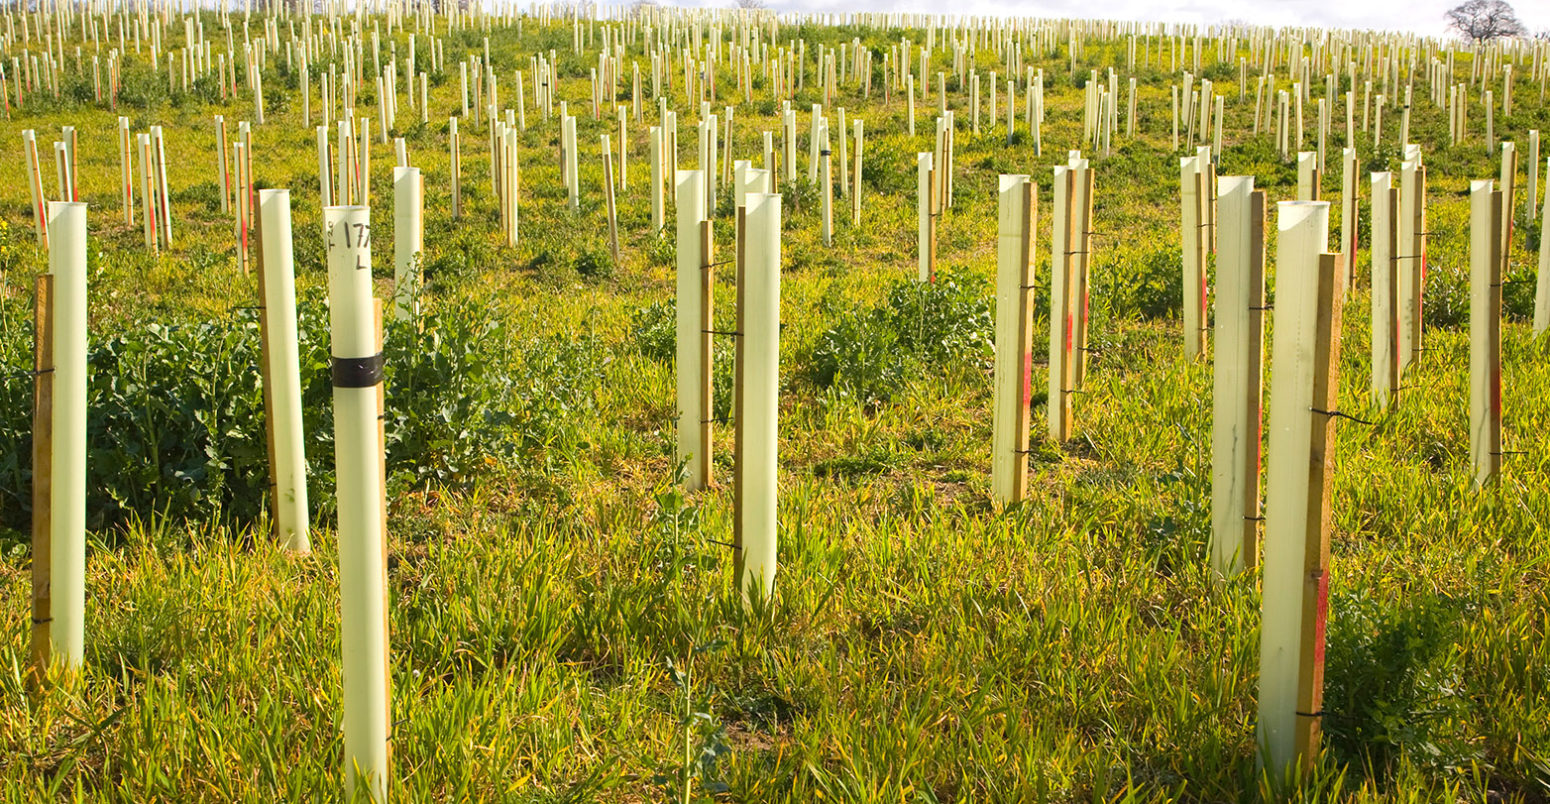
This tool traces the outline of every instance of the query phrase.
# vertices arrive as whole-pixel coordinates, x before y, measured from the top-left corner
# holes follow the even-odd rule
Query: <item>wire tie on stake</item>
[[[1311,412],[1327,416],[1346,419],[1356,423],[1369,426],[1373,426],[1374,423],[1337,410],[1333,411],[1328,411],[1315,408],[1310,408]]]

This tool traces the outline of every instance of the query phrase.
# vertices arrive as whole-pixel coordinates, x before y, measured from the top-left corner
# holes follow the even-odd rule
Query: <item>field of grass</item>
[[[1170,71],[1156,67],[1164,37],[1149,37],[1152,66],[1124,71],[1126,39],[1089,32],[1073,73],[1063,22],[1056,49],[1027,48],[1047,87],[1042,157],[1023,131],[1008,145],[1003,122],[972,136],[966,96],[948,81],[959,124],[955,205],[941,219],[942,282],[915,287],[915,152],[929,149],[936,97],[920,101],[918,137],[907,136],[901,96],[882,102],[882,53],[910,30],[781,24],[778,39],[836,46],[857,36],[877,54],[872,98],[847,84],[836,103],[867,126],[864,223],[839,212],[833,247],[821,245],[816,189],[799,180],[785,191],[779,574],[774,602],[747,610],[730,581],[731,485],[684,497],[674,480],[673,239],[651,234],[645,126],[657,123],[654,101],[630,128],[629,189],[620,195],[621,264],[608,259],[598,138],[616,125],[590,118],[588,74],[598,50],[571,53],[571,25],[529,19],[487,34],[509,103],[512,72],[551,47],[581,135],[581,211],[568,210],[557,164],[559,125],[530,107],[522,143],[521,242],[501,245],[482,128],[462,122],[465,220],[450,221],[446,119],[459,111],[457,62],[484,47],[476,29],[446,36],[447,74],[432,76],[430,125],[400,99],[400,135],[426,176],[425,321],[387,330],[394,799],[418,801],[1251,801],[1274,797],[1255,760],[1259,595],[1255,572],[1224,583],[1208,569],[1211,365],[1182,359],[1177,159],[1170,149]],[[252,101],[220,102],[213,83],[170,94],[141,58],[130,57],[120,110],[91,102],[90,68],[0,122],[0,696],[0,793],[6,801],[305,801],[338,799],[343,785],[332,439],[316,151],[284,53],[269,56],[267,122],[253,131],[255,184],[293,191],[315,554],[287,555],[268,537],[254,280],[238,271],[231,218],[219,212],[212,114],[246,120]],[[1503,339],[1505,473],[1490,491],[1472,491],[1467,428],[1467,184],[1499,173],[1472,106],[1470,142],[1454,148],[1418,77],[1412,130],[1431,170],[1427,352],[1388,413],[1369,406],[1366,283],[1347,301],[1339,408],[1371,423],[1341,422],[1337,441],[1324,755],[1297,788],[1300,800],[1546,802],[1550,790],[1550,346],[1528,328],[1539,227],[1520,219],[1512,248]],[[1042,188],[1037,277],[1048,277],[1050,169],[1081,141],[1082,83],[1111,66],[1140,82],[1141,135],[1094,155],[1093,363],[1070,443],[1034,439],[1029,501],[1003,511],[989,501],[996,175],[1027,172]],[[80,186],[90,206],[92,390],[86,668],[76,684],[28,692],[31,282],[47,260],[33,245],[20,131],[33,127],[45,149],[64,124],[80,132]],[[118,207],[116,114],[166,129],[174,246],[155,257]],[[1228,97],[1221,175],[1253,174],[1274,202],[1294,195],[1295,171],[1252,126],[1254,79],[1239,100],[1236,61],[1207,48],[1205,71]],[[724,66],[719,91],[737,108],[729,158],[750,158],[779,111],[762,77],[745,103]],[[372,152],[377,295],[392,290],[391,144]],[[1527,129],[1550,131],[1550,110],[1522,64],[1513,116],[1497,115],[1496,134],[1526,147]],[[1397,112],[1389,110],[1382,147],[1357,136],[1364,170],[1398,169]],[[683,167],[695,167],[694,110],[675,82]],[[730,363],[718,358],[718,411],[727,412]],[[798,129],[818,94],[809,63]],[[731,217],[716,216],[717,248],[729,254]],[[1000,61],[988,43],[975,56],[986,72]],[[725,271],[717,316],[732,314]],[[1339,200],[1339,171],[1332,169],[1324,197]],[[952,71],[940,39],[932,69]]]

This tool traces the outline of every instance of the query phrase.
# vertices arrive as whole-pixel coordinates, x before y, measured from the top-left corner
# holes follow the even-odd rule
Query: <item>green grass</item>
[[[630,127],[629,190],[620,196],[622,262],[610,272],[582,271],[607,245],[596,138],[616,125],[590,119],[587,74],[597,52],[570,53],[570,27],[527,21],[489,35],[506,102],[534,50],[558,49],[562,97],[580,117],[582,210],[570,213],[558,184],[558,126],[530,107],[522,140],[521,243],[499,243],[482,127],[462,124],[465,221],[449,222],[445,119],[457,109],[457,61],[483,46],[472,30],[447,39],[447,76],[433,78],[431,124],[399,101],[411,162],[426,172],[426,305],[454,340],[388,343],[426,353],[402,388],[403,450],[389,517],[395,799],[422,801],[636,801],[682,797],[745,801],[1251,801],[1275,798],[1255,762],[1259,597],[1254,573],[1223,584],[1207,569],[1211,368],[1181,359],[1176,164],[1169,143],[1169,72],[1140,69],[1141,136],[1096,159],[1093,363],[1069,444],[1034,439],[1029,501],[1005,511],[989,503],[991,375],[975,331],[910,333],[900,283],[915,275],[914,152],[926,150],[937,98],[920,101],[918,137],[904,135],[905,107],[844,88],[837,104],[866,121],[866,220],[856,228],[839,209],[833,248],[822,247],[812,190],[789,187],[784,234],[780,573],[774,605],[746,610],[730,585],[730,457],[717,456],[718,486],[686,498],[673,490],[672,247],[650,233],[645,121]],[[6,801],[336,800],[343,783],[331,443],[309,440],[319,521],[312,557],[284,555],[266,535],[260,461],[212,470],[237,504],[166,517],[167,491],[89,535],[87,663],[80,683],[30,696],[25,685],[30,562],[24,509],[28,432],[31,275],[45,263],[32,247],[19,131],[35,127],[45,148],[63,123],[81,132],[80,183],[91,210],[92,343],[146,340],[150,325],[199,325],[255,354],[254,282],[237,272],[231,224],[214,195],[213,113],[244,120],[251,102],[221,104],[213,91],[169,97],[132,57],[124,111],[136,127],[165,126],[175,215],[173,248],[153,258],[117,209],[115,114],[79,99],[20,110],[0,125],[0,355],[4,355],[0,521],[0,786]],[[1550,798],[1550,396],[1550,345],[1531,340],[1520,295],[1504,327],[1505,469],[1499,487],[1473,493],[1467,455],[1467,180],[1498,175],[1471,109],[1472,143],[1446,147],[1446,120],[1418,87],[1413,128],[1431,170],[1429,349],[1394,409],[1381,415],[1367,404],[1367,293],[1349,298],[1341,359],[1340,408],[1374,424],[1341,423],[1337,434],[1325,753],[1296,794],[1304,801],[1545,801]],[[1047,282],[1050,169],[1081,143],[1081,88],[1089,69],[1123,67],[1126,41],[1092,36],[1073,76],[1063,34],[1056,52],[1027,51],[1049,88],[1042,157],[997,126],[974,138],[960,93],[956,204],[941,220],[941,260],[969,310],[993,303],[996,174],[1027,172],[1043,187],[1037,280]],[[314,143],[281,56],[270,55],[268,122],[254,131],[256,183],[293,190],[299,295],[315,306],[325,294]],[[1229,98],[1222,174],[1253,172],[1274,201],[1293,195],[1296,175],[1250,127],[1254,97],[1236,101],[1236,69],[1207,52],[1207,68]],[[372,146],[377,295],[391,288],[391,145]],[[753,103],[738,103],[730,158],[753,157],[777,110],[760,78]],[[1498,136],[1520,142],[1550,119],[1521,65],[1514,116],[1497,118]],[[884,52],[901,31],[806,26],[778,31],[835,47],[855,35]],[[261,443],[261,421],[249,418],[219,440],[217,463]],[[1531,278],[1538,227],[1520,224],[1511,276]],[[849,383],[825,358],[873,354],[881,370]],[[162,397],[209,377],[194,351],[186,383],[163,354]],[[694,165],[693,112],[675,84],[683,168]],[[1366,170],[1397,166],[1394,148],[1357,135]],[[478,369],[443,397],[431,386],[441,365]],[[252,410],[252,378],[204,406]],[[731,325],[731,271],[719,272],[718,320]],[[732,223],[717,218],[717,253],[731,255]],[[817,93],[810,63],[799,129]],[[126,411],[151,392],[120,389]],[[975,54],[985,72],[998,61],[988,46]],[[951,67],[940,38],[932,71]],[[439,420],[446,398],[466,405]],[[722,70],[722,102],[737,84]],[[1338,201],[1338,169],[1323,188]]]

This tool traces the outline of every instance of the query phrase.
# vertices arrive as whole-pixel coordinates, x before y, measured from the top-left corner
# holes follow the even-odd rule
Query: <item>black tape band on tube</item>
[[[384,378],[383,370],[385,363],[383,354],[379,353],[371,356],[350,358],[331,356],[330,365],[333,386],[337,388],[364,388],[373,387],[382,383]]]

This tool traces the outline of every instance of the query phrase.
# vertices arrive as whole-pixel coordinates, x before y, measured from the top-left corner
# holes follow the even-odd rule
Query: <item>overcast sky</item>
[[[1023,15],[1053,17],[1094,17],[1192,23],[1212,23],[1234,18],[1272,26],[1309,25],[1323,27],[1413,31],[1430,35],[1446,34],[1445,11],[1462,0],[1348,0],[1339,3],[1326,0],[1261,0],[1246,3],[1236,0],[1046,0],[1035,2],[1011,2],[1004,0],[829,0],[765,0],[771,8],[782,11],[833,12],[876,10],[983,15]],[[1513,4],[1519,16],[1531,31],[1550,29],[1550,0],[1521,0]],[[730,7],[733,0],[660,0],[666,5]]]

